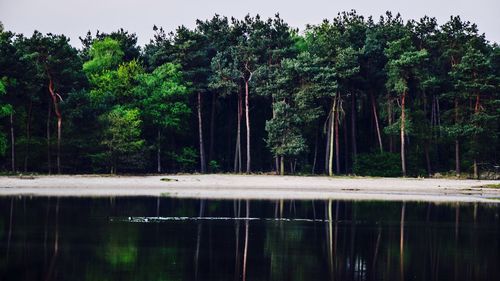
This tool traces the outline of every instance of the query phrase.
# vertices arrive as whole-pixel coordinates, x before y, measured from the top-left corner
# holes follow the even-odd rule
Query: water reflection
[[[499,205],[410,203],[400,202],[298,201],[255,201],[179,200],[163,198],[43,198],[15,197],[0,199],[0,251],[0,280],[496,280],[500,280]]]

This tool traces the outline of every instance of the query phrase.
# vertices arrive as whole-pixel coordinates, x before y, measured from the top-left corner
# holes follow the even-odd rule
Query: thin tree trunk
[[[211,111],[210,128],[210,138],[209,151],[209,155],[208,159],[209,161],[213,160],[214,146],[214,136],[215,118],[216,104],[217,94],[213,92],[212,97]]]
[[[238,105],[237,120],[237,128],[236,143],[235,147],[234,166],[234,172],[237,173],[241,173],[241,129],[242,109],[242,101],[241,92],[238,92],[238,102],[237,107]]]
[[[31,133],[31,122],[32,108],[33,102],[31,99],[30,102],[28,109],[28,112],[26,128],[26,136],[27,140],[26,145],[26,150],[24,160],[24,172],[27,172],[28,168],[28,163],[30,151]]]
[[[318,134],[316,131],[315,147],[314,151],[314,155],[312,169],[312,174],[315,174],[317,158],[318,146]]]
[[[247,148],[247,154],[246,173],[250,173],[251,171],[251,158],[250,137],[250,124],[249,103],[249,82],[251,78],[251,75],[249,79],[245,81],[245,104],[246,124],[246,136],[247,144],[246,142]]]
[[[461,172],[460,169],[460,145],[458,137],[456,137],[455,140],[455,164],[456,176],[459,177]],[[455,124],[458,124],[458,99],[455,98],[454,104],[455,108]]]
[[[328,166],[329,176],[333,176],[333,161],[334,139],[334,135],[335,127],[334,129],[335,118],[335,114],[337,98],[336,96],[333,101],[333,104],[332,109],[330,113],[330,136],[329,151]]]
[[[477,160],[475,157],[473,160],[473,175],[474,179],[479,179],[479,174]]]
[[[49,176],[52,172],[51,152],[51,135],[50,126],[52,105],[49,101],[48,105],[47,118],[46,126],[47,146],[47,158],[48,172]]]
[[[440,119],[441,121],[440,114],[440,106],[439,99],[436,95],[436,110],[437,114],[436,119],[437,117],[437,124],[439,128],[440,131],[441,129],[440,127],[441,125]]]
[[[275,175],[279,175],[280,173],[280,163],[279,156],[275,156],[273,157],[274,161],[274,173]]]
[[[280,175],[282,175],[282,177],[285,173],[284,158],[284,156],[279,156],[280,160]]]
[[[336,169],[336,173],[339,174],[340,174],[340,157],[339,136],[339,111],[336,107],[334,116],[335,116],[334,122],[335,130],[335,151]],[[338,103],[337,106],[338,108]]]
[[[160,173],[161,173],[162,168],[161,167],[161,130],[158,126],[157,135],[157,172]]]
[[[333,164],[334,144],[334,116],[333,118],[334,113],[332,111],[330,119],[330,127],[329,146],[328,166],[328,172],[329,176],[333,176]]]
[[[202,103],[201,92],[198,92],[197,99],[197,105],[198,119],[199,139],[199,143],[200,161],[200,165],[201,173],[205,173],[206,171],[205,153],[204,149],[203,136],[202,113]]]
[[[346,120],[344,120],[343,125],[343,131],[344,141],[343,139],[344,147],[344,166],[346,176],[349,173],[348,168],[349,165],[348,160],[349,154],[348,139],[348,135],[347,124]]]
[[[400,129],[401,145],[401,165],[402,169],[403,177],[406,177],[406,171],[405,150],[405,105],[406,91],[404,91],[402,95],[401,102],[401,125]]]
[[[10,126],[11,144],[11,170],[13,174],[15,171],[15,141],[14,128],[13,114],[14,115],[13,109],[10,113]]]
[[[328,174],[329,174],[329,167],[330,147],[331,124],[330,126],[331,119],[331,113],[329,113],[325,122],[326,130],[326,136],[325,155],[325,165],[324,163],[325,173]]]
[[[356,98],[354,93],[352,93],[351,96],[351,147],[352,151],[353,161],[354,162],[357,156],[357,150],[356,131],[356,104]]]
[[[57,159],[56,157],[57,165],[57,173],[60,174],[61,172],[61,163],[60,159],[61,143],[62,125],[62,119],[59,115],[58,117],[57,124]]]
[[[60,154],[62,126],[62,115],[59,107],[59,103],[58,99],[60,99],[60,98],[59,94],[55,92],[53,81],[49,74],[49,91],[51,95],[52,101],[54,106],[54,110],[57,118],[57,155],[56,159],[57,167],[57,173],[59,174],[61,173],[60,160]]]
[[[474,153],[473,166],[473,171],[474,175],[472,176],[476,179],[479,179],[479,174],[477,160],[477,152]],[[474,109],[474,114],[478,114],[480,110],[480,97],[479,93],[476,93],[476,101]],[[478,136],[474,135],[474,142],[478,143],[477,142],[477,137]]]
[[[373,93],[370,92],[370,96],[371,100],[373,115],[374,119],[376,128],[377,138],[379,146],[380,152],[383,152],[383,148],[382,143],[381,134],[378,117],[375,100]]]
[[[392,112],[392,103],[389,97],[388,99],[387,109],[388,111],[388,125],[391,126],[393,122]],[[393,138],[391,134],[389,137],[389,152],[394,152],[393,142]]]

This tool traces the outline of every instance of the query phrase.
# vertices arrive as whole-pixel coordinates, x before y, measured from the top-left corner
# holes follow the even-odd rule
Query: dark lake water
[[[411,203],[395,202],[309,201],[266,201],[188,200],[144,197],[140,198],[56,198],[2,197],[0,201],[0,280],[432,280],[500,280],[500,234],[499,205]]]

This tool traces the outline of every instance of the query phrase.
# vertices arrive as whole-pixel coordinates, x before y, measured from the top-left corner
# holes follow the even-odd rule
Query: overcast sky
[[[272,16],[278,12],[292,26],[303,30],[306,24],[316,24],[325,18],[332,19],[338,12],[353,9],[366,16],[373,15],[376,19],[387,10],[401,13],[404,19],[417,19],[425,15],[436,17],[440,24],[446,22],[451,15],[460,15],[462,19],[477,23],[480,33],[485,33],[488,40],[500,43],[500,0],[385,0],[352,0],[348,1],[324,0],[302,0],[298,1],[282,0],[249,0],[245,1],[231,0],[84,0],[0,0],[0,20],[8,30],[29,35],[36,29],[44,33],[64,34],[70,37],[72,45],[81,46],[78,37],[84,35],[89,29],[93,33],[97,30],[111,32],[121,27],[138,35],[140,45],[148,43],[153,34],[152,25],[163,26],[168,32],[180,25],[193,27],[196,19],[208,19],[216,13],[240,18],[249,13],[253,16],[257,13],[266,17]]]

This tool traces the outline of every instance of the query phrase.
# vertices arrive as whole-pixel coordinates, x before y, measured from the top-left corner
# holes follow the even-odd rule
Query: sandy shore
[[[187,198],[256,199],[318,199],[424,201],[445,202],[479,202],[500,203],[500,189],[489,189],[480,187],[489,184],[498,184],[498,181],[461,180],[445,179],[379,178],[306,177],[292,176],[252,175],[173,175],[151,176],[73,176],[38,176],[33,179],[22,179],[18,177],[0,177],[0,196],[153,196],[165,196]],[[166,177],[171,181],[161,181]]]

